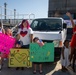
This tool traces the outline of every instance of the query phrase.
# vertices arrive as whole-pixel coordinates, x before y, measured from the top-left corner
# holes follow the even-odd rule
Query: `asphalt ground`
[[[61,67],[60,60],[58,59],[56,60],[54,61],[56,62],[51,62],[43,63],[43,74],[40,74],[39,71],[39,66],[37,66],[37,73],[35,74],[33,74],[33,65],[32,68],[24,68],[24,70],[18,69],[20,70],[16,70],[15,66],[14,68],[10,67],[12,68],[8,68],[8,62],[9,61],[5,60],[3,62],[2,70],[0,71],[0,75],[76,75],[76,73],[73,73],[71,69],[70,68],[67,72],[63,72],[61,71]]]

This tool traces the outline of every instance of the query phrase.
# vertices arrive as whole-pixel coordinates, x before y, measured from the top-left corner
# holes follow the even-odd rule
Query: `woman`
[[[17,33],[20,38],[20,39],[23,43],[22,49],[23,48],[29,48],[30,41],[31,43],[33,40],[33,33],[32,29],[31,29],[29,24],[27,20],[23,20],[21,24],[19,30],[18,28],[18,33]]]
[[[71,46],[71,50],[70,61],[70,63],[73,57],[74,51],[76,47],[76,25],[75,25],[72,17],[70,13],[68,11],[66,14],[70,19],[72,24],[73,32],[73,33],[70,45]]]
[[[29,49],[29,46],[30,44],[33,40],[33,33],[32,29],[31,29],[29,24],[27,20],[24,19],[20,25],[19,30],[18,28],[18,32],[17,35],[18,33],[17,37],[20,37],[20,39],[23,43],[22,47],[21,48]],[[24,69],[22,66],[22,71]],[[18,69],[17,67],[16,70]]]

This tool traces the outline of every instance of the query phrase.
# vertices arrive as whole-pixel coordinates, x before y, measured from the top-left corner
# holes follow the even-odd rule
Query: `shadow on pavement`
[[[32,68],[24,68],[24,70],[18,69],[20,70],[16,70],[16,68],[11,68],[13,67],[9,68],[8,68],[7,64],[8,66],[7,62],[9,61],[5,60],[1,71],[0,74],[1,75],[45,75],[49,72],[54,69],[57,63],[56,62],[52,63],[54,62],[47,62],[43,63],[43,74],[39,74],[39,67],[37,65],[37,74],[33,74],[33,65]]]

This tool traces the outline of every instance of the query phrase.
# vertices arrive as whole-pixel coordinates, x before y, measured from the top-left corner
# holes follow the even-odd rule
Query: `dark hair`
[[[16,44],[18,44],[22,46],[23,44],[23,42],[21,41],[17,41]]]
[[[69,42],[69,40],[65,40],[64,42],[64,46],[66,42]]]
[[[36,39],[40,40],[39,39],[38,37],[35,37],[33,40],[34,43]]]

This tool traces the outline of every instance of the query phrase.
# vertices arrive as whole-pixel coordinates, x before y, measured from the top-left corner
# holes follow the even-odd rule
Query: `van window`
[[[33,20],[33,22],[31,24],[31,28],[35,31],[57,31],[62,29],[62,20],[60,19],[37,19]]]

